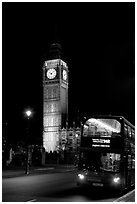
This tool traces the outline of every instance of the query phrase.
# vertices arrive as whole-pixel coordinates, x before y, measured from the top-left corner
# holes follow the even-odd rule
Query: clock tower
[[[68,69],[67,65],[64,61],[60,59],[61,49],[61,48],[60,44],[55,43],[51,45],[50,52],[50,58],[46,61],[44,62],[43,69],[43,146],[47,152],[53,151],[52,152],[56,151],[59,145],[60,129],[61,128],[62,128],[66,125],[68,114]]]

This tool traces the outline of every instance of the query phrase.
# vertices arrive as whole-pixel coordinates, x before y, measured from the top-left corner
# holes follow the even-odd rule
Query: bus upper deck
[[[84,184],[89,183],[103,186],[106,185],[110,185],[115,182],[118,186],[122,186],[123,189],[134,184],[135,182],[135,129],[133,125],[127,121],[124,117],[118,116],[99,116],[90,118],[83,124],[80,149],[79,160],[78,168],[80,172],[77,180],[78,184]],[[84,179],[80,179],[84,177]]]

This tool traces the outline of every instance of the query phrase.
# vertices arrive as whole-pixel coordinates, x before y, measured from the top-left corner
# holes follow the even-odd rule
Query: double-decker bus
[[[82,127],[81,140],[80,151],[79,156],[78,169],[76,177],[77,185],[80,186],[89,185],[93,186],[108,187],[112,187],[123,190],[135,185],[135,127],[128,121],[124,117],[120,116],[96,116],[90,118],[86,120]]]

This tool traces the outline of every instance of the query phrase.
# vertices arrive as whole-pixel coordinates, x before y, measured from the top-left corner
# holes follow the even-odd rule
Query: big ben
[[[55,43],[51,45],[50,50],[50,59],[49,59],[44,62],[43,69],[43,146],[47,152],[53,151],[52,152],[56,151],[59,145],[60,129],[61,128],[65,125],[67,121],[68,111],[68,67],[66,63],[60,58],[61,52],[61,48],[60,44]]]

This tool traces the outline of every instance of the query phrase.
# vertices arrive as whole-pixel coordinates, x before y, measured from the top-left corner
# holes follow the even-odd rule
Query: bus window
[[[131,170],[131,155],[128,155],[128,169]]]
[[[134,142],[135,138],[135,132],[132,128],[132,139]]]
[[[108,171],[118,171],[120,167],[120,154],[110,153],[106,153],[106,155],[102,154],[101,158],[102,164],[102,169]]]
[[[84,125],[83,131],[83,135],[84,137],[88,136],[88,125]]]
[[[132,127],[128,126],[128,138],[131,138],[131,128]]]
[[[136,156],[132,155],[132,167],[130,168],[135,169],[135,157]]]
[[[81,168],[83,167],[87,168],[91,170],[103,171],[107,171],[118,172],[120,168],[120,154],[110,153],[91,152],[81,152],[81,158],[79,163],[79,167]]]
[[[127,138],[128,132],[128,128],[127,124],[124,124],[124,134]]]

